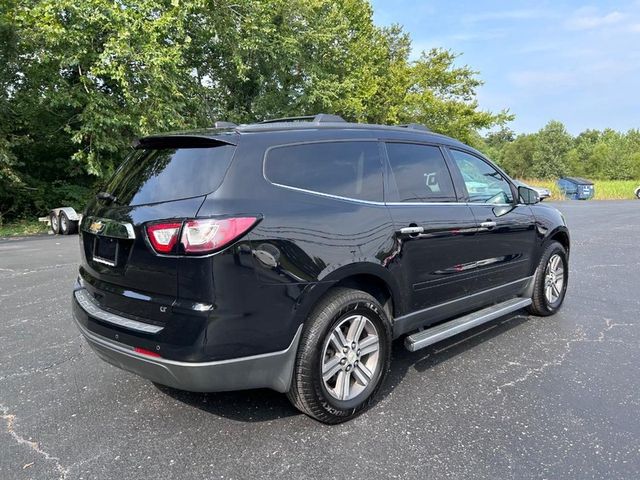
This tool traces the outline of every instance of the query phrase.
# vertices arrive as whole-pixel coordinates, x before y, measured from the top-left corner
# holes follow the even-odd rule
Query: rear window
[[[377,142],[328,142],[283,146],[270,150],[265,161],[265,176],[273,183],[352,199],[372,201],[383,201],[383,188],[382,169]]]
[[[186,148],[146,149],[134,151],[116,172],[105,187],[107,191],[116,197],[119,204],[126,205],[137,205],[161,202],[204,195],[213,191],[219,187],[230,164],[235,148],[231,145],[223,145],[207,148]]]

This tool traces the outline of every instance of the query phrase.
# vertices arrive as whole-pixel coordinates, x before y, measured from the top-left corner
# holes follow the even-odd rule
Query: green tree
[[[189,111],[197,111],[197,96],[192,94],[193,79],[186,63],[189,36],[186,30],[186,20],[194,11],[189,5],[142,0],[115,2],[108,0],[42,0],[35,2],[27,2],[18,7],[17,20],[21,32],[22,68],[30,83],[21,90],[28,95],[38,92],[44,108],[54,112],[57,119],[55,126],[64,132],[77,147],[72,159],[89,173],[100,176],[111,170],[114,154],[119,154],[127,147],[133,136],[173,128],[196,125],[197,120],[188,115]]]
[[[477,78],[477,72],[466,66],[458,67],[454,65],[457,56],[448,50],[434,49],[427,52],[423,52],[418,61],[410,65],[409,73],[409,87],[403,102],[404,107],[399,120],[406,123],[414,122],[426,124],[434,131],[452,136],[461,140],[471,142],[476,130],[505,124],[514,117],[506,111],[495,113],[479,110],[476,98],[476,90],[483,82]]]
[[[516,178],[530,178],[534,176],[535,157],[538,146],[536,134],[521,134],[512,142],[504,144],[501,151],[501,165],[509,174]]]
[[[18,141],[11,127],[16,121],[12,103],[16,85],[19,80],[18,76],[17,53],[17,35],[14,23],[13,12],[15,8],[15,2],[5,2],[0,5],[0,66],[0,115],[0,154],[0,226],[3,222],[3,217],[15,207],[14,201],[17,190],[21,188],[23,183],[18,171],[19,162],[14,152],[15,147]]]
[[[12,203],[0,211],[43,213],[57,199],[77,199],[94,181],[109,175],[137,136],[176,129],[211,126],[214,119],[247,122],[267,118],[323,112],[339,114],[352,121],[394,123],[423,123],[436,131],[471,141],[477,138],[476,130],[501,125],[513,117],[506,112],[495,113],[479,110],[475,91],[481,83],[475,70],[456,64],[456,55],[447,50],[433,49],[411,62],[411,41],[399,25],[382,28],[374,25],[372,7],[366,0],[165,0],[23,0],[7,0],[2,4],[0,30],[0,60],[5,67],[0,74],[0,106],[3,114],[0,125],[0,196]]]
[[[563,175],[567,172],[566,156],[572,146],[573,141],[572,137],[568,134],[563,124],[558,121],[551,121],[538,132],[536,140],[537,147],[533,155],[533,163],[532,174],[538,178],[556,178]]]

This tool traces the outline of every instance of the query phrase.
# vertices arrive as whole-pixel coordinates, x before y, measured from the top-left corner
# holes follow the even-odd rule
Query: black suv
[[[79,328],[98,355],[106,361],[158,383],[180,389],[205,392],[267,387],[287,394],[296,407],[322,422],[337,423],[353,417],[370,405],[389,368],[392,340],[405,335],[405,347],[413,351],[524,307],[536,315],[551,315],[561,307],[567,286],[569,234],[561,213],[539,202],[535,190],[515,186],[511,179],[476,150],[418,125],[388,126],[346,123],[341,117],[323,114],[240,126],[220,121],[215,129],[150,136],[137,141],[133,152],[87,208],[80,229],[82,261],[73,295],[73,313]]]

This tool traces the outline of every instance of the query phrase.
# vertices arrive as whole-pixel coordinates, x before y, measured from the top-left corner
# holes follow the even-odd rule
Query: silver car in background
[[[513,180],[516,185],[516,186],[520,187],[521,186],[529,188],[535,190],[538,194],[540,201],[542,201],[547,198],[551,197],[551,193],[549,189],[542,187],[532,186],[518,180]]]

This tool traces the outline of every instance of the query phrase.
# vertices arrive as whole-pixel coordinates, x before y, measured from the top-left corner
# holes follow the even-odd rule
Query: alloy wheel
[[[561,296],[563,291],[565,271],[564,264],[560,255],[559,254],[555,254],[550,257],[545,270],[545,278],[544,287],[545,297],[549,305],[556,303]]]
[[[325,342],[323,349],[321,372],[324,385],[327,391],[333,398],[342,401],[352,400],[362,393],[371,382],[379,366],[380,357],[379,353],[380,343],[378,331],[372,321],[365,316],[357,314],[346,317],[331,332]]]

